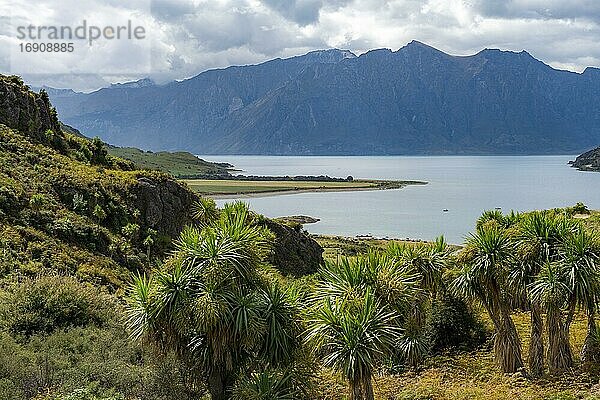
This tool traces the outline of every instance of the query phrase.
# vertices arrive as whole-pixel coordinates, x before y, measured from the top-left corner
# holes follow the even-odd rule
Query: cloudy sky
[[[23,74],[29,83],[89,90],[115,82],[130,81],[148,76],[160,83],[175,79],[184,79],[211,68],[260,62],[274,58],[302,54],[311,50],[336,47],[351,50],[358,54],[374,48],[388,48],[396,50],[412,40],[419,40],[451,54],[472,54],[484,48],[496,48],[518,51],[525,49],[535,57],[555,67],[579,72],[588,66],[600,66],[600,0],[389,0],[151,0],[100,0],[96,1],[80,0],[2,0],[0,6],[0,71]],[[16,37],[16,27],[20,25],[62,25],[77,26],[83,19],[101,27],[119,24],[127,20],[144,27],[147,37],[143,44],[123,40],[99,41],[75,54],[54,58],[18,54],[18,44],[24,42]]]

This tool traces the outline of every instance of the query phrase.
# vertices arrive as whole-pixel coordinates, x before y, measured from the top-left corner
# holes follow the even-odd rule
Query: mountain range
[[[114,145],[131,146],[152,150],[185,150],[201,154],[325,155],[492,154],[572,154],[597,146],[600,141],[600,69],[589,67],[580,73],[554,69],[526,53],[486,49],[469,56],[452,56],[422,43],[414,41],[396,51],[385,49],[373,50],[358,56],[349,51],[334,49],[317,51],[286,59],[276,59],[259,64],[210,70],[186,80],[157,85],[149,79],[107,87],[91,93],[79,93],[66,89],[46,89],[62,121]]]

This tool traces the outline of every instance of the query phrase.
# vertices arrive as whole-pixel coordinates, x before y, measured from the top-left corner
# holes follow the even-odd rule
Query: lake
[[[410,186],[396,190],[288,194],[266,197],[242,198],[256,211],[270,217],[293,215],[307,215],[320,218],[320,222],[304,226],[310,233],[352,236],[364,233],[379,237],[407,238],[430,240],[443,234],[450,243],[462,243],[472,229],[477,218],[483,210],[499,207],[505,212],[512,210],[522,211],[569,206],[581,201],[591,208],[600,208],[600,173],[577,171],[566,164],[576,156],[452,156],[420,157],[398,156],[368,157],[328,157],[248,156],[198,156],[209,161],[230,162],[246,174],[259,175],[325,175],[340,177],[351,175],[355,178],[387,179],[428,181],[427,185]],[[217,200],[220,205],[231,200]]]

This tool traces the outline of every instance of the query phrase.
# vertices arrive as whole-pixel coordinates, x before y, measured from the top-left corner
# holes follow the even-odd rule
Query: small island
[[[274,221],[285,225],[294,226],[308,224],[313,224],[319,222],[321,219],[304,215],[295,215],[293,216],[286,216],[274,218]]]

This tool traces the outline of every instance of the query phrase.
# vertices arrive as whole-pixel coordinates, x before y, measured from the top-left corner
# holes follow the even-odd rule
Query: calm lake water
[[[351,236],[362,234],[371,234],[378,237],[409,238],[430,240],[443,234],[450,243],[462,243],[482,211],[499,207],[506,212],[512,209],[522,211],[567,206],[582,201],[591,208],[600,208],[600,173],[577,171],[566,164],[576,156],[460,156],[438,157],[288,157],[266,156],[199,156],[210,161],[230,162],[246,174],[265,175],[328,175],[338,177],[352,176],[356,178],[419,180],[428,181],[427,185],[410,186],[396,190],[352,192],[308,193],[241,199],[249,203],[253,209],[269,217],[292,215],[307,215],[320,218],[320,222],[304,226],[311,233]],[[219,205],[233,200],[218,200]]]

